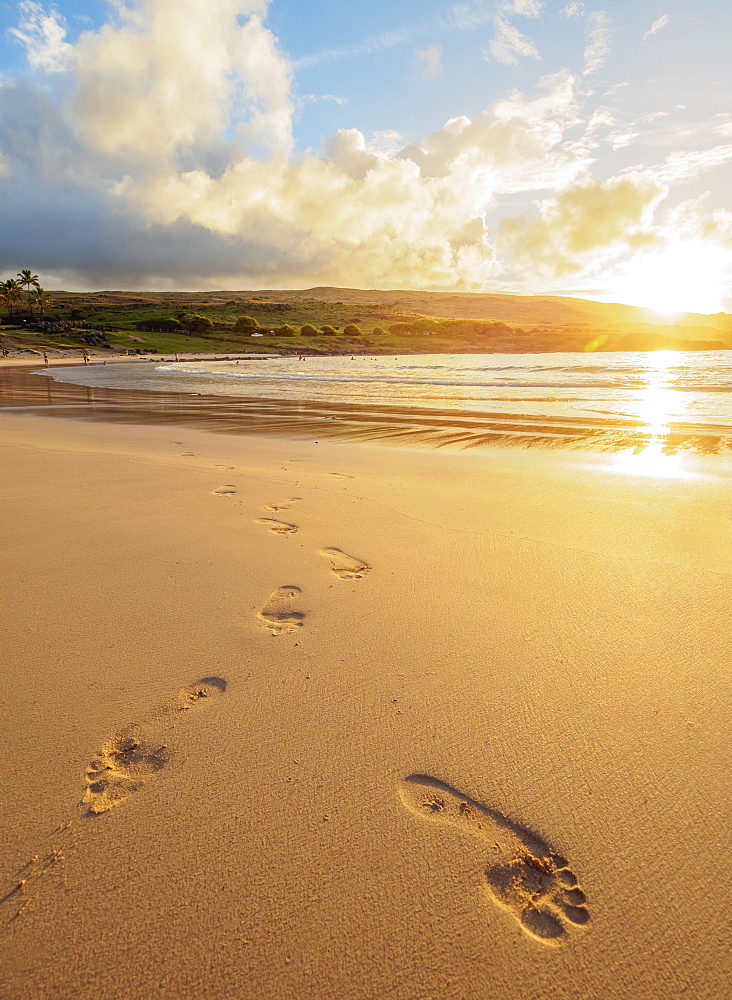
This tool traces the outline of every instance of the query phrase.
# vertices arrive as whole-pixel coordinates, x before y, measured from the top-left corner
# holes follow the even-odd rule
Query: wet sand
[[[711,458],[695,477],[660,479],[613,472],[612,456],[504,449],[424,450],[307,436],[213,433],[148,398],[149,409],[120,424],[10,410],[0,413],[3,508],[4,634],[3,810],[0,843],[0,993],[11,999],[136,1000],[158,997],[508,1000],[722,998],[729,980],[727,883],[730,549],[729,469]],[[14,403],[25,406],[34,391],[20,388]]]

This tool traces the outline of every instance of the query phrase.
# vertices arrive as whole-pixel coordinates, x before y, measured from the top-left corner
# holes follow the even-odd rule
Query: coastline
[[[7,722],[1,739],[8,782],[2,843],[4,988],[13,1000],[42,996],[147,1000],[148,996],[402,998],[664,998],[692,988],[699,998],[723,996],[726,906],[723,838],[727,823],[721,777],[726,744],[730,520],[727,477],[644,480],[564,452],[418,450],[338,440],[216,433],[147,416],[138,426],[0,412],[5,504]],[[586,898],[587,924],[564,923],[558,939],[538,939],[486,887],[486,874],[506,830],[526,828],[568,860]],[[114,736],[133,724],[167,745],[164,767],[141,772],[137,788],[110,810],[90,816],[88,766]],[[457,822],[429,822],[409,808],[412,775],[426,775],[506,820],[485,838]],[[227,682],[180,719],[170,708],[178,693],[212,678]],[[368,566],[363,574],[333,558],[332,548]],[[277,534],[271,520],[298,528]]]

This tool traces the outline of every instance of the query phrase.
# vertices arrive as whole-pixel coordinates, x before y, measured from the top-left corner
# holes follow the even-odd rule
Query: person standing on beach
[[[90,360],[88,353],[84,353],[83,357],[85,366],[86,365],[88,365]]]
[[[46,352],[44,350],[43,354],[44,364],[47,368],[49,364],[49,360]]]

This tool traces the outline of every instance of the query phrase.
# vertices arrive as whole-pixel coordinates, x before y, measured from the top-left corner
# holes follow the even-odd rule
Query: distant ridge
[[[455,319],[495,320],[526,326],[542,327],[590,326],[594,328],[624,326],[661,328],[665,331],[680,327],[686,328],[685,337],[702,340],[713,338],[718,332],[732,333],[732,315],[723,313],[709,314],[688,313],[664,316],[640,307],[565,296],[539,296],[486,293],[342,288],[334,286],[317,286],[302,290],[274,289],[161,292],[110,290],[86,293],[55,291],[49,293],[55,298],[102,297],[120,303],[127,301],[198,303],[204,304],[234,299],[299,303],[309,300],[357,305],[378,304],[395,312]]]

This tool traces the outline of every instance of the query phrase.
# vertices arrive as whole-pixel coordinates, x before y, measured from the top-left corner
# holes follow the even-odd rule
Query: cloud
[[[245,148],[261,148],[286,155],[292,147],[291,126],[293,109],[290,66],[263,21],[267,3],[259,0],[140,0],[133,7],[121,8],[119,23],[107,23],[101,30],[82,32],[74,48],[76,88],[71,112],[86,147],[95,153],[124,161],[134,152],[147,160],[172,158],[211,145],[228,129],[234,130]]]
[[[612,30],[611,22],[606,12],[599,10],[588,14],[586,19],[587,27],[586,43],[584,53],[584,75],[591,75],[599,71],[602,67],[610,50],[610,46]]]
[[[727,144],[700,151],[677,151],[668,156],[665,161],[653,168],[647,168],[659,182],[667,184],[676,184],[694,179],[707,171],[730,162],[732,158],[732,144]]]
[[[581,17],[584,13],[585,9],[582,0],[570,0],[560,11],[561,15],[567,18],[574,18]]]
[[[338,105],[346,105],[349,99],[330,94],[317,95],[315,94],[304,94],[301,99],[306,102],[315,103],[322,101],[332,102]]]
[[[442,75],[442,66],[441,64],[442,50],[441,46],[433,44],[417,52],[417,56],[425,62],[423,73],[424,79],[435,79]]]
[[[486,2],[486,0],[471,0],[469,2],[453,5],[444,19],[445,25],[449,28],[455,28],[461,30],[472,30],[492,21],[494,13],[494,4]]]
[[[507,0],[503,7],[507,14],[514,14],[530,18],[538,18],[542,12],[544,4],[539,0]]]
[[[666,194],[665,188],[652,178],[637,173],[603,182],[596,179],[583,180],[555,196],[537,203],[538,218],[527,214],[502,221],[499,226],[499,245],[502,251],[510,250],[515,261],[525,266],[538,267],[548,276],[559,276],[583,271],[593,257],[621,256],[628,251],[654,243],[653,211]]]
[[[211,35],[171,23],[172,2],[157,0],[135,10],[135,17],[81,36],[74,49],[76,89],[61,109],[29,84],[0,87],[0,148],[13,166],[13,176],[0,184],[0,211],[25,231],[12,254],[37,247],[38,268],[63,259],[79,285],[104,272],[104,284],[195,284],[200,287],[257,283],[338,283],[477,288],[497,274],[499,265],[485,230],[485,213],[501,196],[521,190],[559,190],[589,169],[589,149],[564,134],[578,122],[574,78],[567,72],[545,77],[536,95],[513,92],[478,115],[453,119],[418,143],[406,143],[391,129],[367,138],[357,129],[343,129],[325,141],[321,155],[286,156],[291,138],[278,114],[289,124],[290,97],[284,83],[265,104],[264,83],[289,80],[288,68],[252,4],[248,20],[233,24],[234,3],[216,0],[218,17],[205,17]],[[278,139],[264,156],[249,152],[251,134],[236,142],[233,133],[261,113]],[[188,40],[194,36],[209,58],[174,75]],[[112,80],[122,80],[130,106],[113,101]],[[145,121],[141,110],[150,103],[154,121]]]
[[[40,3],[29,0],[21,0],[18,6],[21,16],[21,21],[17,28],[9,29],[8,34],[25,46],[30,67],[48,73],[65,71],[70,67],[73,48],[66,40],[65,22],[54,7],[47,13]]]
[[[307,56],[301,57],[293,62],[293,70],[300,70],[320,65],[324,63],[367,56],[380,51],[393,48],[411,41],[413,32],[409,27],[399,29],[372,36],[350,45],[322,50]]]
[[[669,14],[664,14],[655,21],[653,23],[648,31],[646,31],[643,37],[645,40],[658,33],[669,24],[670,18]]]
[[[540,55],[533,41],[523,34],[500,13],[494,17],[495,37],[490,41],[489,48],[490,55],[498,62],[504,65],[516,65],[521,57],[539,59]]]

